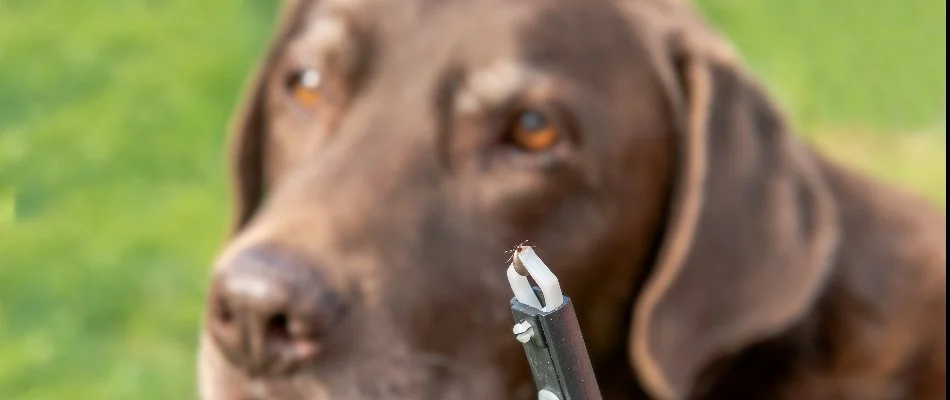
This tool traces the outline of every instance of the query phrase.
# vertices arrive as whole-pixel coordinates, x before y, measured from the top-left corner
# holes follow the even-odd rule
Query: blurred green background
[[[195,346],[208,265],[226,230],[228,206],[223,143],[230,114],[245,80],[266,45],[278,0],[0,0],[0,399],[194,399]],[[840,161],[922,193],[941,206],[945,204],[946,4],[941,0],[801,0],[785,2],[766,0],[705,0],[700,6],[736,44],[809,140]]]

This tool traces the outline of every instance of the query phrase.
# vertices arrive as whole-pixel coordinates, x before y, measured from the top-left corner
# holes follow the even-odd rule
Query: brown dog
[[[535,396],[524,353],[512,335],[504,252],[527,238],[556,274],[574,302],[601,387],[607,399],[942,399],[945,395],[945,216],[920,201],[831,164],[794,137],[785,118],[728,45],[687,3],[674,0],[326,0],[287,2],[279,30],[240,115],[233,140],[237,208],[234,235],[216,264],[200,358],[203,399],[529,399]]]

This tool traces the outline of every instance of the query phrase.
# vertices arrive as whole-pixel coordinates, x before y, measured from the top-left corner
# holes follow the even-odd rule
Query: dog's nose
[[[301,257],[284,252],[253,249],[239,254],[220,269],[212,284],[208,316],[208,331],[230,363],[253,375],[281,375],[290,373],[296,367],[317,357],[322,350],[323,340],[344,311],[344,305],[338,292],[332,290],[318,269],[308,263]]]

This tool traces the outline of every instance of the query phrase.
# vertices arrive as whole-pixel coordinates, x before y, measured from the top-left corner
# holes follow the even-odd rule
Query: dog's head
[[[834,210],[809,155],[789,134],[784,120],[727,46],[684,2],[653,0],[538,1],[446,0],[287,0],[279,29],[243,105],[232,140],[236,208],[234,234],[215,265],[200,359],[202,396],[208,399],[279,398],[322,399],[458,399],[532,397],[533,387],[522,350],[512,336],[505,273],[507,250],[527,239],[559,277],[566,293],[574,300],[595,367],[621,353],[629,366],[628,378],[656,397],[676,398],[689,394],[698,376],[715,360],[793,324],[810,304],[826,273],[826,259],[835,238]]]

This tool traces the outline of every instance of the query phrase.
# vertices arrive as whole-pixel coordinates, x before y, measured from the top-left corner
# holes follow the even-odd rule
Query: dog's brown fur
[[[241,250],[257,246],[297,254],[321,270],[350,303],[350,311],[327,340],[327,354],[289,378],[275,378],[261,387],[287,398],[322,399],[474,399],[533,398],[533,387],[521,348],[511,336],[504,271],[505,250],[527,238],[556,273],[575,304],[605,399],[941,399],[945,397],[945,216],[918,199],[832,164],[794,136],[786,119],[725,40],[684,2],[675,0],[413,0],[287,1],[277,35],[241,109],[234,135],[235,234],[220,258],[219,271]],[[520,154],[483,138],[502,123],[493,112],[458,115],[452,105],[468,73],[504,60],[529,65],[551,79],[536,102],[555,102],[570,118],[573,136],[544,155]],[[324,62],[334,100],[315,113],[295,108],[283,93],[285,77],[295,63]],[[202,341],[202,395],[209,399],[243,398],[252,384],[226,363],[209,340]],[[351,39],[323,51],[310,35],[320,16],[343,15]]]

